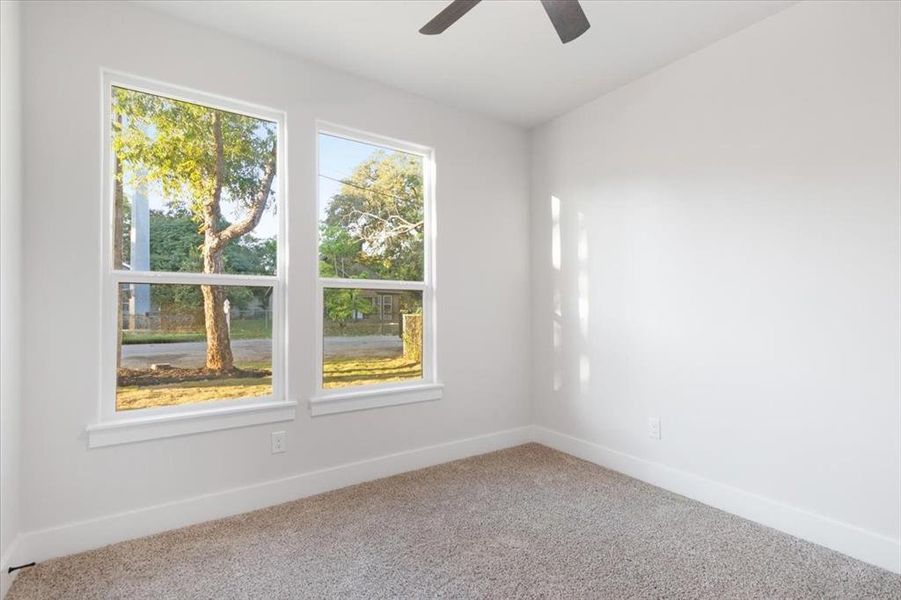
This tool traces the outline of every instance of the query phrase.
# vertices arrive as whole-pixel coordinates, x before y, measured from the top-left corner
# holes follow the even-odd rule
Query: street
[[[122,346],[122,366],[131,369],[148,369],[153,363],[167,363],[180,368],[199,368],[204,366],[206,354],[206,342],[179,342],[156,344],[127,344]],[[398,336],[335,336],[325,338],[325,359],[336,358],[370,356],[387,357],[399,355],[402,351],[404,345]],[[233,340],[231,344],[235,363],[260,362],[270,360],[272,347],[270,339],[251,339],[247,340]]]

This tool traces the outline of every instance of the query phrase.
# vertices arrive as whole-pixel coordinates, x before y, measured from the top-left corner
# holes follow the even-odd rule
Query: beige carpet
[[[531,444],[356,486],[227,519],[194,526],[41,564],[22,573],[15,582],[8,599],[181,598],[616,598],[901,598],[901,577],[535,444]]]

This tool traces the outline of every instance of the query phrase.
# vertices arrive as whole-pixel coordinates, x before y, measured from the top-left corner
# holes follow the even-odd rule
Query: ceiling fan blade
[[[430,35],[440,34],[454,23],[482,0],[455,0],[424,26],[418,31],[423,34]]]
[[[590,25],[585,14],[577,0],[540,0],[561,40],[565,44],[577,38],[589,29]]]

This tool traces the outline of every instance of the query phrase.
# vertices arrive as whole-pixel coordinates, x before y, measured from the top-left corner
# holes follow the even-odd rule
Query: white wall
[[[801,527],[791,519],[822,517],[816,527],[846,526],[885,550],[879,560],[864,549],[856,554],[900,571],[901,411],[899,380],[899,209],[900,191],[899,3],[804,2],[540,127],[533,134],[532,229],[535,420],[538,425],[593,444],[601,455],[670,480],[715,482],[721,491],[746,492],[742,500],[778,510],[797,509],[784,528]],[[560,200],[561,268],[554,269],[551,195]],[[649,438],[648,417],[662,419],[662,440]],[[848,553],[854,544],[833,543]],[[560,325],[558,345],[554,340],[555,321]]]
[[[17,438],[16,395],[7,394],[7,346],[3,346],[3,550],[16,530],[24,533],[21,560],[44,559],[55,551],[39,541],[68,539],[67,551],[141,532],[144,520],[175,511],[173,503],[200,497],[180,518],[200,521],[218,501],[201,496],[233,489],[269,489],[304,473],[317,481],[341,482],[328,467],[523,426],[531,421],[617,453],[774,501],[898,544],[901,458],[899,243],[899,5],[803,3],[536,130],[532,137],[531,235],[528,210],[528,138],[516,129],[127,5],[34,2],[24,9],[25,127],[24,288],[28,334],[22,349],[25,376],[20,515],[16,517]],[[295,399],[305,403],[313,384],[313,281],[315,262],[307,253],[315,228],[313,160],[316,118],[433,146],[438,158],[439,362],[447,395],[437,402],[310,419],[302,409],[296,422],[88,450],[83,427],[95,421],[99,405],[100,67],[106,67],[288,111],[291,245],[289,383]],[[15,297],[7,299],[17,259],[17,182],[6,143],[16,143],[15,102],[7,102],[7,51],[4,44],[3,148],[3,344],[16,343]],[[560,199],[560,269],[553,268],[551,194]],[[288,430],[288,454],[269,454],[269,432]],[[647,438],[647,417],[662,417],[663,440]],[[3,3],[3,44],[10,38],[9,3]]]
[[[21,167],[21,134],[20,3],[3,1],[0,5],[0,125],[0,272],[2,279],[0,286],[0,597],[10,583],[6,573],[12,554],[12,547],[20,528],[19,510],[20,502],[20,433],[22,400],[21,389],[21,263],[22,186]]]
[[[528,150],[526,132],[356,78],[322,68],[125,3],[32,3],[24,9],[25,71],[25,147],[27,203],[24,218],[26,319],[29,331],[24,351],[28,401],[25,411],[22,529],[29,532],[286,477],[353,461],[527,425],[530,419],[528,380],[529,351]],[[290,242],[288,386],[302,406],[294,422],[87,450],[84,427],[97,419],[99,401],[100,227],[101,66],[287,111]],[[440,401],[310,419],[305,408],[314,380],[313,280],[316,262],[311,241],[316,232],[314,182],[315,118],[435,147],[437,159],[438,358],[446,395]],[[287,429],[288,453],[272,456],[269,447],[270,431]]]

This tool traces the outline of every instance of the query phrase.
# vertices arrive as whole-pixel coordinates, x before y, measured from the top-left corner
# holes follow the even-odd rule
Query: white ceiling
[[[423,36],[417,30],[448,4],[448,0],[392,1],[315,1],[293,2],[257,1],[179,0],[175,1],[143,1],[139,4],[282,50],[308,59],[452,105],[477,111],[523,126],[534,126],[642,76],[787,7],[795,1],[767,0],[677,0],[603,1],[581,0],[592,27],[580,38],[563,46],[538,0],[484,0],[440,36]]]

